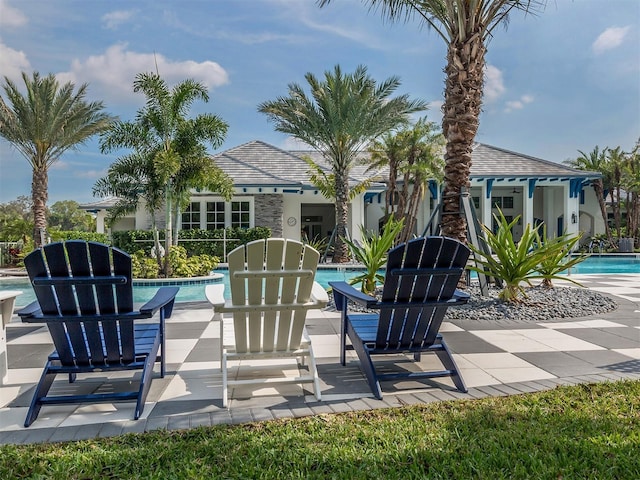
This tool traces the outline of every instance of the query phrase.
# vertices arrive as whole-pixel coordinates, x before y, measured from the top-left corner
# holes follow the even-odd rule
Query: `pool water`
[[[600,256],[594,255],[571,269],[570,274],[614,274],[625,273],[640,274],[640,255],[612,256]],[[348,281],[362,271],[355,268],[343,267],[341,268],[321,268],[317,270],[316,279],[324,288],[329,288],[328,281]],[[24,293],[17,297],[16,305],[24,306],[36,299],[27,279],[20,279],[0,279],[0,290],[20,290]],[[205,301],[205,284],[200,283],[195,285],[181,285],[177,298],[177,302]],[[134,302],[143,303],[151,299],[157,290],[158,286],[144,286],[134,285]],[[228,276],[225,270],[220,269],[215,272],[223,274],[222,282],[225,286],[225,297],[230,292]]]

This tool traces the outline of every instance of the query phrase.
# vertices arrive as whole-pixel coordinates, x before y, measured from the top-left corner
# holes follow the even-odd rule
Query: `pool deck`
[[[373,409],[464,398],[468,399],[517,394],[551,389],[558,385],[611,381],[626,378],[640,379],[640,274],[574,275],[585,286],[616,298],[619,308],[614,312],[587,317],[536,322],[454,320],[444,324],[442,331],[469,388],[467,394],[459,393],[448,379],[422,382],[383,382],[383,401],[373,397],[361,372],[357,358],[350,351],[346,367],[340,366],[338,359],[339,315],[332,311],[311,311],[308,320],[308,328],[317,358],[323,401],[316,401],[308,386],[242,386],[232,390],[228,409],[221,406],[221,376],[219,360],[219,328],[207,303],[180,304],[167,322],[167,376],[154,378],[142,418],[132,421],[133,402],[78,405],[45,406],[31,428],[22,427],[32,393],[52,346],[46,327],[21,323],[15,314],[7,328],[7,345],[9,365],[8,381],[0,387],[0,443],[17,444],[77,440],[162,429],[179,430],[205,425],[234,424],[290,417]],[[106,376],[91,381],[92,387],[118,388],[118,381],[127,381],[127,374]],[[413,364],[402,357],[389,362],[389,368],[401,368]],[[297,375],[298,366],[292,362],[282,374]],[[53,388],[70,388],[62,377]],[[425,354],[422,361],[427,366],[436,360]],[[82,388],[80,380],[71,388]],[[277,368],[263,363],[261,368]]]

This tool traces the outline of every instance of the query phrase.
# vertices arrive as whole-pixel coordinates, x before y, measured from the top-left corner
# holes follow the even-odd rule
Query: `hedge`
[[[225,229],[207,230],[194,229],[190,230],[180,230],[178,236],[178,243],[186,249],[188,256],[200,255],[204,254],[217,256],[222,260],[224,256],[224,248],[222,240],[226,231],[227,244],[226,251],[229,252],[238,246],[254,240],[269,238],[272,234],[269,227],[258,227],[247,229],[230,227]],[[112,245],[132,254],[141,249],[149,254],[153,244],[153,235],[151,231],[133,230],[112,232]],[[164,232],[160,231],[160,242],[164,242]]]
[[[73,240],[82,240],[96,242],[105,244],[109,244],[109,238],[107,234],[101,233],[81,231],[72,230],[70,231],[60,231],[52,230],[48,232],[52,242],[60,241]]]

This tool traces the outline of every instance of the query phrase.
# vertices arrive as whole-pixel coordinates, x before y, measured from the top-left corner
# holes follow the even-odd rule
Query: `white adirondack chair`
[[[228,256],[231,297],[223,306],[215,309],[222,314],[221,327],[221,366],[223,378],[223,406],[227,406],[229,385],[312,382],[317,401],[321,399],[319,380],[311,342],[305,328],[305,320],[309,309],[323,308],[328,302],[328,293],[314,280],[319,258],[318,251],[297,241],[279,238],[272,238],[265,240],[257,240],[234,249]],[[228,379],[228,360],[288,358],[301,358],[302,366],[308,356],[308,375],[289,377]]]

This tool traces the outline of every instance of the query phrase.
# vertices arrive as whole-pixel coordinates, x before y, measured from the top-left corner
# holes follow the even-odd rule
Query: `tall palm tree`
[[[373,9],[379,8],[383,16],[393,20],[417,18],[423,23],[437,32],[448,46],[442,128],[446,141],[442,228],[443,234],[466,242],[466,221],[460,213],[460,201],[462,190],[469,187],[472,148],[478,128],[484,82],[485,56],[488,43],[496,26],[507,23],[509,13],[514,9],[532,13],[544,4],[546,0],[361,0]],[[316,0],[321,8],[333,0]]]
[[[593,180],[592,185],[599,205],[605,228],[605,233],[610,244],[613,240],[609,225],[605,199],[605,191],[610,188],[609,182],[611,177],[610,172],[610,167],[607,154],[608,150],[605,146],[602,152],[597,144],[592,151],[588,153],[578,150],[580,156],[575,159],[565,161],[566,164],[574,168],[585,171],[600,172],[604,177]]]
[[[326,71],[323,82],[310,73],[304,75],[311,89],[310,98],[299,84],[292,83],[288,86],[289,96],[262,103],[258,109],[274,122],[276,130],[293,136],[320,152],[331,166],[335,182],[336,236],[333,262],[340,263],[348,260],[348,246],[341,240],[346,237],[350,188],[349,183],[349,174],[359,152],[365,148],[369,142],[382,134],[407,122],[409,114],[426,109],[426,103],[420,100],[409,100],[407,95],[390,98],[400,84],[400,78],[393,76],[378,85],[368,74],[365,66],[358,66],[353,74],[344,74],[337,64],[332,71]]]
[[[34,240],[36,247],[41,246],[46,235],[47,222],[46,211],[46,203],[48,199],[48,170],[67,150],[76,149],[92,136],[107,129],[115,118],[103,112],[104,107],[102,102],[86,102],[85,98],[88,85],[83,83],[76,91],[74,83],[68,82],[61,87],[53,74],[43,77],[37,72],[33,72],[31,79],[24,71],[22,76],[26,89],[26,95],[22,94],[14,82],[5,76],[3,88],[10,106],[0,96],[0,134],[23,155],[32,167],[32,209],[34,221]]]
[[[165,252],[178,241],[172,220],[179,217],[180,210],[187,201],[190,188],[205,187],[230,199],[233,189],[231,180],[214,165],[207,155],[205,142],[217,149],[225,139],[228,125],[215,114],[201,114],[192,119],[187,117],[191,105],[197,100],[208,102],[209,98],[206,87],[202,84],[190,79],[183,81],[170,89],[164,80],[156,73],[138,73],[134,81],[134,92],[142,92],[147,98],[145,107],[138,111],[136,121],[118,122],[101,137],[101,150],[107,152],[120,148],[133,149],[141,159],[152,159],[154,184],[161,185],[164,193],[165,223]],[[165,275],[169,275],[168,257],[165,257]]]

